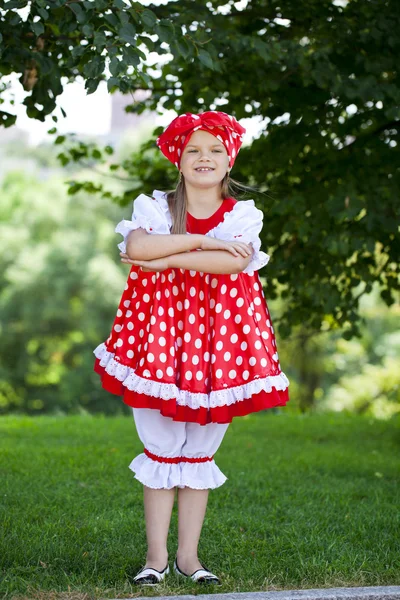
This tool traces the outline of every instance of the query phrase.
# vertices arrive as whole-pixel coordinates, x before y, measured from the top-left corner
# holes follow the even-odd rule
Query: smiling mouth
[[[196,171],[201,172],[205,172],[212,171],[215,169],[208,167],[199,167],[195,169]]]

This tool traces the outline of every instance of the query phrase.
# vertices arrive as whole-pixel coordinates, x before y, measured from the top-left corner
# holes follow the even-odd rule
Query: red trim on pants
[[[177,463],[182,462],[197,463],[201,463],[205,462],[212,461],[214,457],[201,457],[195,458],[185,457],[179,456],[181,457],[174,457],[170,458],[166,457],[162,457],[151,453],[144,447],[144,453],[150,458],[155,461],[163,463]]]

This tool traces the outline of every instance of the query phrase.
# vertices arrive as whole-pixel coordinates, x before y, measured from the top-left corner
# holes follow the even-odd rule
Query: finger
[[[241,246],[240,245],[238,249],[240,253],[243,257],[245,257],[249,254],[247,254],[247,250]]]
[[[247,253],[251,253],[252,252],[252,248],[251,248],[250,244],[242,243],[241,244],[243,248]]]

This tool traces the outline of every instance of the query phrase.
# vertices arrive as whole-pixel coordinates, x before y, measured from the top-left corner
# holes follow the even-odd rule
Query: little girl
[[[111,393],[122,396],[123,402],[132,407],[136,430],[145,449],[129,465],[144,488],[144,505],[148,550],[145,564],[133,580],[138,584],[157,585],[169,573],[167,539],[176,488],[178,497],[178,547],[174,565],[175,572],[196,582],[220,584],[220,579],[198,560],[198,544],[206,510],[209,489],[220,487],[227,479],[214,462],[214,457],[233,418],[288,403],[289,381],[280,368],[273,326],[258,273],[269,262],[269,256],[261,250],[260,233],[263,223],[263,214],[252,200],[238,201],[230,194],[229,174],[240,148],[245,130],[235,118],[223,112],[209,111],[197,115],[188,113],[176,117],[157,140],[158,149],[180,170],[180,180],[174,192],[153,191],[151,198],[141,193],[134,201],[132,220],[122,220],[114,230],[125,237],[119,245],[123,261],[132,265],[109,338],[95,349],[95,371],[100,375],[103,387]]]

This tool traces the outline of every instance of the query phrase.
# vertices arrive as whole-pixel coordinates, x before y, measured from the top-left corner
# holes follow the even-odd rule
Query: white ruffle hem
[[[130,390],[166,400],[176,398],[177,404],[194,409],[203,407],[207,409],[230,405],[249,398],[263,390],[270,393],[273,387],[277,390],[285,390],[289,385],[289,380],[283,372],[275,376],[260,377],[241,385],[206,393],[196,393],[180,389],[176,385],[148,379],[138,376],[131,367],[121,364],[114,359],[115,354],[108,351],[104,342],[95,348],[93,352],[100,361],[100,366],[104,367],[106,372],[117,379]]]
[[[153,460],[143,453],[135,457],[130,464],[129,467],[135,474],[136,479],[148,487],[155,489],[170,489],[174,487],[189,487],[195,489],[214,489],[224,484],[227,478],[216,465],[214,460],[201,463],[190,463],[186,462],[176,463],[164,463]]]

